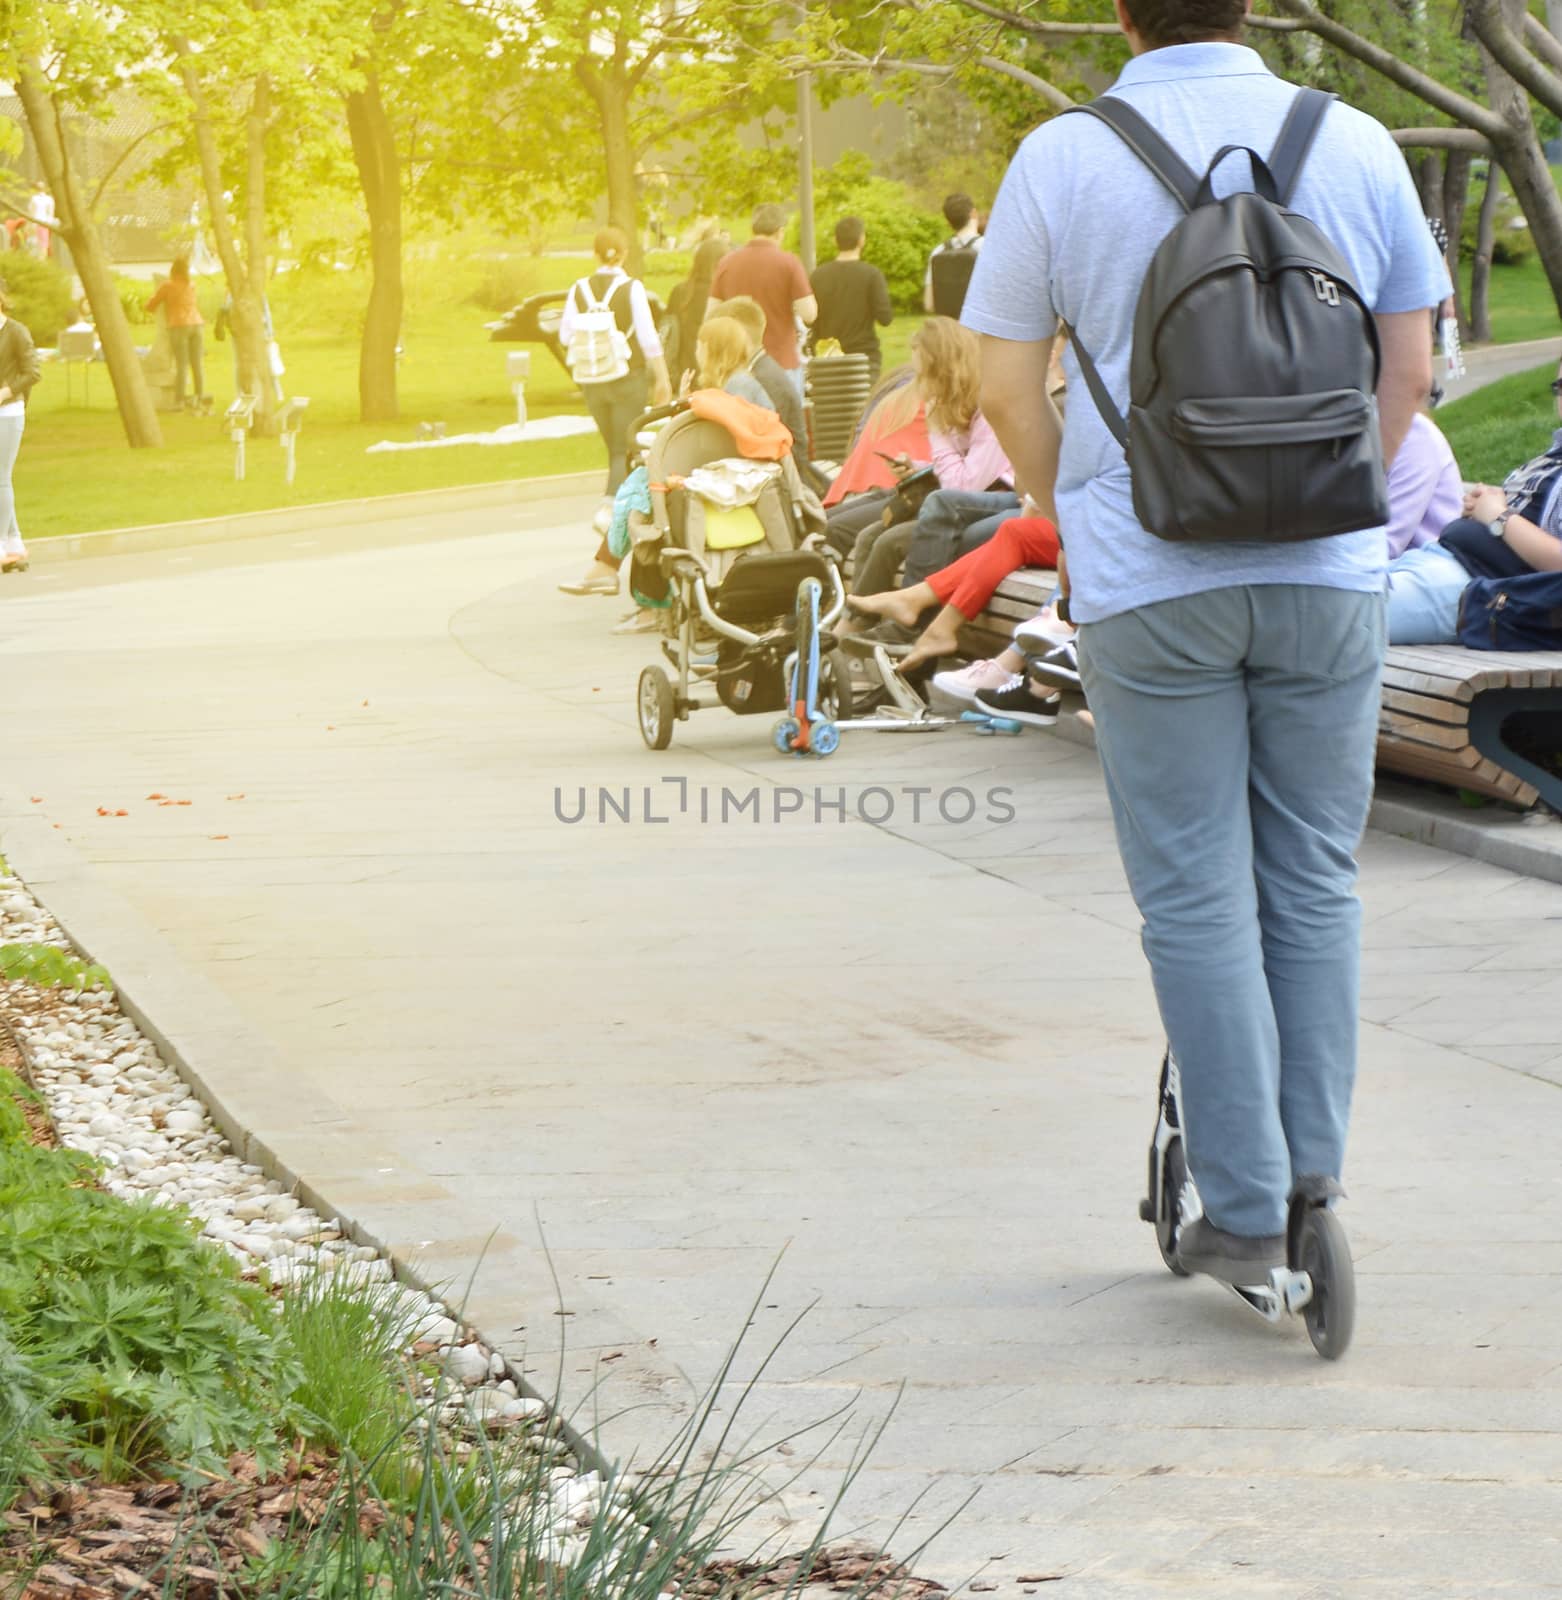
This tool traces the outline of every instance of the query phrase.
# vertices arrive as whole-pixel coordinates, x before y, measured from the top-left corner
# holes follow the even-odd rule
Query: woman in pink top
[[[185,406],[184,392],[187,369],[192,381],[192,408],[199,409],[205,405],[207,398],[204,387],[202,318],[197,302],[195,289],[191,281],[188,258],[180,256],[171,263],[169,278],[161,284],[146,303],[146,310],[153,313],[162,306],[175,362],[175,404]]]
[[[931,317],[912,339],[911,355],[918,388],[925,398],[929,440],[939,488],[924,500],[915,520],[887,528],[871,527],[858,537],[851,591],[857,595],[875,594],[892,588],[901,562],[907,563],[907,583],[920,581],[987,537],[1021,506],[1012,486],[1012,469],[979,407],[980,349],[976,336],[951,318]]]

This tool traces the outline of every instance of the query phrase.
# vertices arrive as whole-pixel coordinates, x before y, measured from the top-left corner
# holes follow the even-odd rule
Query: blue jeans
[[[1450,644],[1456,642],[1459,602],[1472,576],[1442,543],[1435,542],[1406,552],[1390,562],[1388,584],[1388,640],[1393,645]]]
[[[1019,514],[1020,501],[1012,491],[967,491],[938,489],[927,496],[918,512],[917,525],[906,556],[902,585],[907,588],[923,581],[965,553],[990,540],[1004,521]]]
[[[1081,627],[1079,655],[1126,873],[1144,924],[1142,936],[1166,1033],[1181,1066],[1187,1160],[1212,1223],[1239,1236],[1282,1234],[1294,1176],[1340,1175],[1356,1068],[1361,917],[1354,857],[1371,796],[1384,642],[1383,596],[1297,585],[1230,587],[1148,606]]]
[[[12,472],[22,439],[25,425],[25,414],[0,416],[0,546],[8,553],[19,553],[23,547],[15,510],[15,498],[12,480]]]

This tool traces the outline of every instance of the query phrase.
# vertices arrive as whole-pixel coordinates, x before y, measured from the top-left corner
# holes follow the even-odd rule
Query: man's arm
[[[818,318],[818,301],[816,295],[810,293],[794,300],[793,305],[795,313],[805,325],[812,326]]]
[[[887,283],[883,273],[875,269],[873,305],[873,315],[878,325],[887,327],[892,323],[894,314]]]
[[[1016,489],[1031,498],[1043,515],[1058,524],[1055,491],[1062,434],[1062,419],[1046,390],[1046,377],[1054,338],[1024,342],[1007,340],[984,334],[981,338],[982,367],[981,408],[1013,468]]]
[[[1512,515],[1507,518],[1502,535],[1503,541],[1534,571],[1562,571],[1562,539],[1524,517]],[[1502,488],[1477,485],[1465,498],[1465,515],[1481,522],[1490,523],[1506,508],[1506,496]]]
[[[1428,309],[1375,316],[1381,354],[1381,362],[1377,393],[1385,467],[1391,465],[1409,431],[1414,416],[1428,398],[1432,382],[1432,361]]]

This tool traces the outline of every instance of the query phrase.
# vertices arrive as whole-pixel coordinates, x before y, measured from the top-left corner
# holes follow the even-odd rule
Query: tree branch
[[[1468,128],[1429,128],[1391,129],[1393,139],[1403,149],[1442,149],[1463,151],[1484,155],[1491,154],[1491,142],[1483,135]]]
[[[1310,0],[1273,0],[1277,6],[1323,40],[1380,74],[1442,113],[1491,138],[1500,137],[1504,127],[1502,118],[1488,107],[1449,88],[1387,50],[1317,10]]]
[[[1121,28],[1114,22],[1090,23],[1066,23],[1032,19],[1025,10],[1013,10],[994,4],[989,0],[957,0],[963,7],[1020,32],[1039,42],[1065,42],[1081,38],[1121,36]],[[1297,20],[1249,15],[1244,25],[1265,31],[1278,33],[1309,31],[1306,24]]]
[[[1473,31],[1497,63],[1553,113],[1562,115],[1562,78],[1535,57],[1509,25],[1497,0],[1466,0],[1466,10]]]
[[[172,123],[162,123],[148,129],[138,135],[128,143],[111,165],[94,190],[88,202],[89,209],[95,214],[97,206],[111,181],[134,150],[145,140],[174,126]]]
[[[1544,58],[1554,70],[1562,72],[1562,42],[1534,15],[1526,12],[1524,20],[1525,37],[1538,55]]]

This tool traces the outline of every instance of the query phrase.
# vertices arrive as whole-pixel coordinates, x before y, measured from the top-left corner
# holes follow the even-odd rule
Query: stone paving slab
[[[738,1377],[801,1315],[750,1397],[768,1440],[846,1410],[846,1435],[816,1429],[763,1464],[802,1475],[787,1501],[800,1529],[833,1492],[861,1432],[894,1413],[843,1511],[857,1521],[908,1551],[979,1490],[921,1565],[951,1582],[977,1572],[1012,1596],[1022,1575],[1064,1574],[1035,1592],[1068,1596],[1457,1597],[1562,1593],[1562,1179],[1551,1148],[1562,1081],[1562,888],[1377,833],[1365,842],[1364,1055],[1346,1213],[1361,1270],[1359,1346],[1335,1369],[1315,1361],[1298,1330],[1267,1331],[1212,1287],[1171,1280],[1136,1216],[1159,1032],[1092,751],[1056,737],[857,736],[824,765],[779,762],[764,720],[704,712],[655,757],[632,727],[633,683],[650,647],[606,633],[615,606],[553,593],[589,540],[550,508],[444,516],[420,544],[416,524],[192,554],[187,564],[83,561],[5,591],[10,743],[0,827],[6,852],[274,1161],[433,1278],[471,1284],[471,1314],[547,1387],[561,1367],[566,1399],[613,1451],[659,1444],[751,1319]],[[976,798],[970,822],[912,810],[916,789]],[[857,816],[870,791],[889,792],[896,814],[875,826]],[[755,791],[761,814],[721,820],[722,795]],[[554,807],[584,788],[590,815],[571,826]]]

